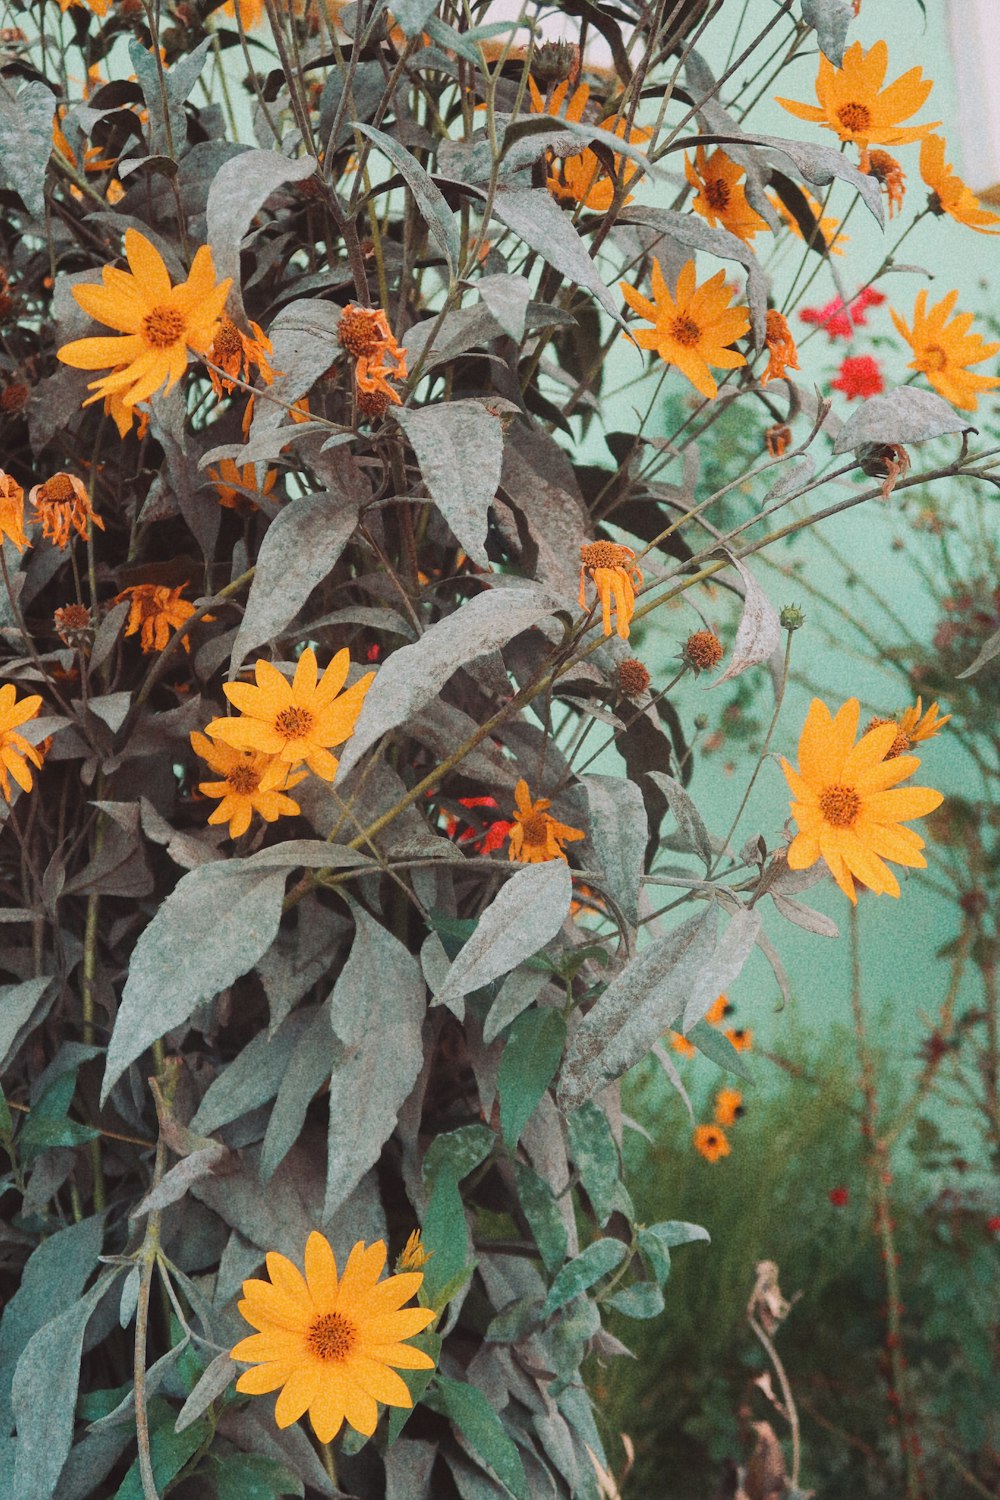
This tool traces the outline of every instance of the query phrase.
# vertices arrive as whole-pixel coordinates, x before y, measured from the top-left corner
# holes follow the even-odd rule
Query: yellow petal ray
[[[282,1293],[290,1301],[294,1301],[307,1310],[310,1304],[307,1285],[301,1271],[289,1258],[279,1252],[271,1251],[266,1254],[265,1260],[268,1273],[275,1288]]]
[[[118,337],[103,336],[73,341],[60,347],[57,353],[60,360],[71,367],[88,370],[96,370],[131,361],[140,353],[144,346],[138,336],[126,334]]]
[[[322,1374],[313,1364],[307,1366],[298,1366],[292,1370],[276,1402],[275,1409],[275,1420],[278,1427],[283,1428],[290,1426],[304,1414],[322,1388]]]
[[[264,1395],[272,1392],[285,1384],[291,1372],[287,1365],[277,1362],[257,1366],[241,1373],[236,1383],[236,1390],[244,1394],[255,1395]]]
[[[940,806],[944,799],[943,794],[933,789],[920,787],[898,788],[873,793],[865,799],[865,810],[880,822],[895,823],[925,815]]]
[[[412,1406],[412,1399],[405,1383],[399,1375],[387,1365],[370,1358],[355,1355],[350,1362],[350,1376],[365,1392],[375,1400],[385,1405],[408,1407]]]
[[[320,1233],[313,1231],[308,1238],[305,1250],[305,1275],[314,1308],[335,1308],[338,1289],[338,1276],[335,1258],[328,1240]]]
[[[370,1355],[388,1365],[401,1369],[434,1369],[435,1361],[422,1350],[412,1345],[396,1343],[376,1346],[369,1351]]]
[[[137,230],[130,228],[125,231],[125,251],[130,269],[141,286],[150,305],[168,300],[171,290],[170,277],[162,257],[149,240]]]

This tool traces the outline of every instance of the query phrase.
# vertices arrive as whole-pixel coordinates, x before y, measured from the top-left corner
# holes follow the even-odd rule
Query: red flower
[[[847,306],[839,296],[821,308],[805,308],[800,311],[800,319],[805,322],[820,325],[832,343],[838,337],[850,339],[856,326],[867,326],[866,312],[869,307],[878,306],[886,300],[883,294],[870,287],[866,288]]]
[[[846,1206],[849,1200],[849,1191],[847,1187],[843,1186],[839,1186],[829,1191],[828,1196],[830,1203],[834,1206],[840,1208]]]
[[[884,389],[884,383],[878,362],[871,355],[847,356],[841,364],[837,378],[831,382],[833,388],[840,390],[850,399],[864,399],[881,393]]]
[[[513,825],[508,820],[497,820],[481,830],[471,826],[459,834],[457,841],[479,843],[480,853],[487,854],[500,848],[507,838]],[[459,798],[459,804],[466,809],[481,808],[498,808],[497,800],[491,796]],[[446,814],[446,833],[453,838],[458,828],[458,819]]]
[[[1000,1234],[1000,1215],[994,1215],[987,1220],[986,1225],[987,1230],[994,1234]]]
[[[369,662],[378,662],[381,657],[381,646],[377,643],[371,643],[367,649],[366,657]]]

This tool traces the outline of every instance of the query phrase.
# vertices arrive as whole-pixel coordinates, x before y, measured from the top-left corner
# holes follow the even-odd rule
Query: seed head
[[[712,670],[721,661],[723,654],[723,646],[717,636],[709,630],[701,630],[690,635],[683,649],[683,656],[688,665],[697,672]]]
[[[789,605],[782,608],[779,617],[779,621],[782,628],[788,631],[794,631],[800,629],[805,623],[805,613],[799,606]]]
[[[641,661],[635,658],[628,658],[618,663],[616,668],[617,686],[624,697],[637,698],[648,689],[651,680],[649,671]]]

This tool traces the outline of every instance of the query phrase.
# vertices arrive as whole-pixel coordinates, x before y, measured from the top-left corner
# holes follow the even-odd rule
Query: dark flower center
[[[39,493],[39,498],[45,501],[60,503],[74,500],[77,496],[69,475],[58,473],[43,484]]]
[[[826,788],[819,797],[819,807],[826,821],[834,827],[843,828],[852,828],[861,810],[861,798],[853,787],[835,784]]]
[[[724,212],[731,202],[731,191],[728,181],[719,177],[705,182],[703,191],[706,199],[711,208],[717,212]]]
[[[291,740],[305,738],[312,731],[316,717],[306,708],[296,705],[292,705],[280,711],[276,716],[274,726],[277,733],[287,740]]]
[[[358,1331],[354,1323],[339,1312],[323,1313],[314,1319],[306,1334],[306,1343],[309,1350],[315,1357],[325,1362],[343,1362],[350,1355],[358,1340]]]
[[[837,111],[837,117],[846,130],[857,133],[861,132],[869,128],[872,122],[870,110],[863,104],[856,102],[848,102],[840,107]]]
[[[549,820],[545,811],[533,812],[519,819],[524,832],[525,839],[531,844],[542,844],[546,842],[547,836],[547,825]]]
[[[680,315],[672,320],[670,327],[670,334],[674,341],[685,348],[694,347],[700,341],[701,333],[699,325],[692,319],[685,315]]]
[[[940,372],[944,370],[948,362],[947,353],[939,346],[929,346],[923,352],[920,358],[920,367],[925,373]]]
[[[226,781],[232,791],[241,796],[248,796],[257,790],[261,779],[260,772],[249,763],[234,765],[226,774]]]
[[[142,327],[143,335],[147,343],[157,349],[166,349],[172,347],[186,332],[186,322],[181,312],[169,305],[157,305],[143,318]]]

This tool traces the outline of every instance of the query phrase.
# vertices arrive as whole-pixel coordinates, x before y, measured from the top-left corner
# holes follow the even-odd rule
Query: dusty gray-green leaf
[[[193,1132],[208,1134],[257,1108],[276,1095],[290,1058],[311,1018],[310,1011],[300,1010],[293,1013],[270,1035],[264,1030],[259,1031],[209,1086],[190,1125]]]
[[[88,1321],[107,1286],[107,1275],[72,1305],[46,1323],[34,1334],[19,1357],[12,1381],[11,1400],[17,1432],[17,1446],[10,1500],[48,1500],[54,1493],[72,1444],[83,1340]]]
[[[299,183],[315,174],[317,163],[312,157],[290,158],[276,152],[260,150],[249,150],[223,163],[209,188],[206,212],[207,240],[211,248],[218,279],[233,278],[228,300],[231,307],[242,312],[240,253],[242,241],[252,221],[268,198],[286,183]]]
[[[215,1357],[207,1367],[192,1390],[178,1415],[174,1429],[179,1433],[200,1417],[207,1407],[223,1393],[239,1372],[239,1367],[232,1361],[227,1353],[223,1352]]]
[[[686,848],[698,855],[709,868],[714,857],[709,833],[693,800],[684,788],[673,778],[664,773],[652,771],[646,774],[664,793],[677,826],[678,832]]]
[[[532,1500],[518,1449],[484,1394],[474,1385],[439,1376],[436,1385],[436,1397],[445,1413],[460,1431],[473,1451],[498,1477],[517,1500]]]
[[[55,96],[45,84],[39,81],[28,82],[14,95],[15,78],[11,73],[4,81],[0,96],[0,170],[12,188],[20,195],[29,213],[38,218],[44,215],[44,183],[52,146],[52,127],[56,106]]]
[[[582,779],[587,795],[589,813],[588,836],[601,869],[607,880],[610,894],[620,906],[628,922],[634,926],[638,923],[638,900],[648,828],[646,813],[640,789],[628,778],[597,775],[588,775]]]
[[[812,479],[815,469],[815,462],[811,454],[805,454],[784,468],[767,492],[764,500],[770,504],[796,495]]]
[[[519,343],[524,334],[527,312],[532,293],[531,285],[526,277],[505,273],[482,277],[473,284],[489,311],[506,334]]]
[[[212,998],[249,970],[270,946],[278,932],[287,870],[247,868],[251,861],[229,860],[202,865],[185,874],[142,933],[132,953],[129,971],[111,1038],[102,1089],[102,1103],[124,1070],[165,1033],[186,1023],[197,1006]]]
[[[412,1089],[423,1065],[422,1027],[426,1009],[426,989],[417,960],[392,933],[355,904],[356,933],[351,952],[332,992],[329,1014],[333,1035],[344,1048],[330,1079],[327,1179],[324,1218],[334,1212],[375,1162],[396,1125],[398,1113]]]
[[[1000,653],[1000,631],[997,631],[989,638],[969,666],[957,675],[959,679],[968,678],[976,674],[979,670]]]
[[[967,418],[936,393],[905,385],[866,399],[843,425],[832,450],[837,454],[848,453],[867,443],[883,444],[919,442],[944,435],[976,430]]]
[[[341,779],[383,735],[400,725],[435,696],[460,666],[507,643],[513,637],[555,611],[556,603],[545,590],[531,585],[524,589],[492,589],[463,604],[457,611],[436,623],[417,641],[392,653],[381,667],[365,699],[353,733],[341,756],[339,775]]]
[[[501,1127],[506,1145],[513,1151],[524,1128],[558,1070],[566,1038],[566,1023],[560,1012],[552,1008],[525,1011],[513,1024],[502,1055],[497,1076]]]
[[[371,125],[355,121],[354,128],[369,138],[392,163],[402,175],[408,186],[433,238],[444,255],[453,280],[461,258],[461,239],[457,221],[440,189],[423,167],[398,141]]]
[[[627,1252],[627,1247],[619,1239],[610,1237],[596,1240],[559,1271],[550,1289],[543,1308],[543,1316],[547,1317],[587,1290],[620,1265]]]
[[[776,910],[788,920],[808,931],[831,938],[840,937],[839,929],[832,919],[826,915],[790,897],[784,896],[779,892],[769,891]]]
[[[191,1184],[213,1173],[227,1154],[226,1148],[219,1143],[212,1143],[185,1156],[166,1172],[162,1179],[143,1199],[129,1216],[137,1218],[166,1207],[182,1198]]]
[[[616,976],[580,1024],[571,1040],[558,1088],[558,1101],[564,1110],[574,1110],[607,1084],[625,1073],[641,1059],[663,1032],[676,1022],[693,992],[702,993],[701,976],[714,952],[717,940],[717,910],[711,905],[679,925],[665,937],[649,944]]]
[[[488,1046],[519,1014],[533,1004],[552,976],[542,968],[536,970],[525,968],[513,971],[503,982],[484,1024],[483,1036],[484,1044]]]
[[[745,565],[735,557],[731,560],[739,572],[745,587],[743,608],[729,663],[713,684],[713,688],[739,675],[750,667],[768,661],[781,641],[782,631],[778,613]]]
[[[732,1072],[749,1081],[753,1075],[749,1065],[742,1054],[738,1052],[722,1031],[701,1019],[686,1033],[687,1039],[720,1068]]]
[[[684,1008],[683,1029],[688,1030],[703,1017],[716,997],[728,989],[741,972],[761,930],[761,916],[757,908],[741,907],[730,919],[723,933],[714,946],[711,956],[699,974],[697,982]]]
[[[303,1030],[288,1060],[266,1130],[263,1146],[260,1169],[261,1180],[267,1183],[300,1135],[310,1103],[329,1078],[341,1048],[330,1030],[330,1011],[328,1003],[312,1009],[308,1026]]]
[[[605,1114],[594,1101],[590,1100],[568,1115],[566,1122],[570,1153],[599,1222],[603,1226],[618,1203],[621,1167],[618,1149]]]
[[[27,1025],[39,1002],[52,981],[50,976],[41,976],[14,984],[0,986],[0,1071],[7,1067],[9,1054],[22,1028]]]
[[[393,414],[414,450],[426,487],[456,539],[477,565],[490,566],[485,547],[489,509],[498,491],[503,459],[503,433],[500,419],[487,410],[486,404],[475,400],[445,402],[424,408],[395,408]]]
[[[615,321],[622,324],[621,309],[602,280],[569,216],[560,208],[547,189],[505,188],[496,192],[492,209],[493,215],[508,227],[568,280],[591,292]]]
[[[782,137],[749,134],[740,136],[740,140],[750,144],[765,147],[786,157],[798,173],[814,186],[826,187],[837,177],[846,182],[858,192],[881,227],[885,224],[885,216],[880,185],[875,178],[862,172],[842,154],[830,146],[787,139]]]
[[[656,1317],[664,1310],[664,1298],[662,1290],[655,1282],[641,1281],[615,1293],[607,1299],[608,1305],[624,1316],[637,1320],[644,1320]]]
[[[801,5],[803,20],[815,29],[820,49],[833,65],[839,69],[842,65],[848,30],[854,16],[854,9],[849,0],[802,0]]]
[[[523,1162],[513,1162],[521,1210],[527,1220],[546,1271],[551,1275],[558,1271],[565,1258],[568,1240],[567,1229],[554,1194],[548,1183]]]
[[[234,679],[249,652],[279,634],[302,608],[314,588],[332,571],[357,526],[360,493],[323,491],[299,497],[287,504],[270,524],[260,548],[245,611],[232,651],[230,677]]]
[[[454,961],[436,1000],[445,1003],[479,988],[541,950],[558,932],[569,913],[572,891],[572,882],[568,866],[563,860],[550,860],[524,867],[502,886],[479,920],[477,927]]]
[[[162,79],[156,58],[136,37],[129,40],[129,54],[146,103],[148,114],[150,145],[154,156],[162,156],[173,164],[185,146],[186,122],[183,107],[206,62],[210,39],[206,39],[190,53],[182,56],[174,66],[163,70]]]

